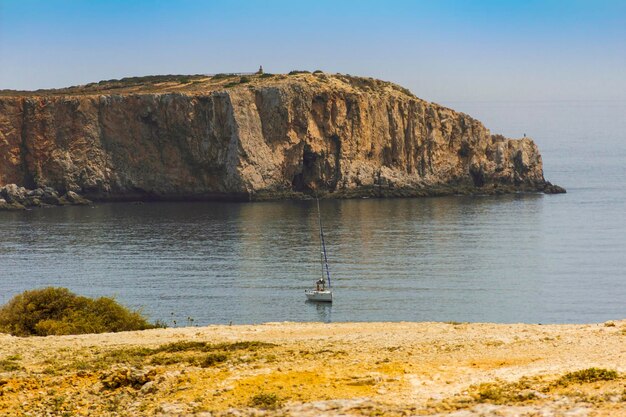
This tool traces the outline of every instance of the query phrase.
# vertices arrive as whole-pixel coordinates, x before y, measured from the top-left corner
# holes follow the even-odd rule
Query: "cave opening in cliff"
[[[469,172],[470,173],[474,186],[481,188],[480,187],[484,186],[485,182],[485,174],[482,166],[477,166],[479,167],[471,166]]]
[[[313,151],[309,144],[305,144],[303,148],[301,171],[295,175],[292,180],[292,190],[298,192],[311,193],[316,186],[317,179],[319,178],[319,157],[317,153]]]
[[[341,141],[338,135],[333,135],[329,137],[332,152],[328,154],[323,151],[319,152],[315,152],[309,144],[305,144],[303,148],[300,171],[293,176],[292,181],[292,190],[297,192],[310,193],[324,187],[327,191],[334,192],[341,178]]]

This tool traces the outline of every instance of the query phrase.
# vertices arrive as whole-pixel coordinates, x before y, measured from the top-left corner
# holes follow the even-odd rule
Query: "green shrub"
[[[249,405],[256,408],[267,409],[275,409],[281,406],[282,402],[276,394],[272,393],[261,393],[251,397]]]
[[[259,75],[259,78],[269,78],[274,77],[274,74],[268,73],[264,73]]]
[[[36,335],[40,336],[114,332],[149,329],[155,327],[146,320],[139,312],[130,310],[119,304],[112,298],[104,297],[93,299],[77,295],[64,288],[49,287],[25,292],[14,297],[0,309],[0,331],[9,333],[16,336],[25,336]]]
[[[210,353],[205,357],[201,360],[199,361],[199,365],[204,368],[213,366],[219,363],[225,362],[228,358],[228,355],[221,353]]]
[[[0,360],[0,371],[7,372],[19,370],[23,369],[23,367],[16,362],[22,358],[18,355],[12,355]]]
[[[175,352],[183,352],[193,350],[197,350],[201,351],[205,349],[209,345],[207,342],[193,341],[181,341],[177,342],[173,342],[168,344],[162,345],[157,348],[153,349],[153,353],[166,352],[170,353]]]
[[[614,380],[618,378],[618,373],[614,370],[599,368],[589,368],[577,371],[566,374],[557,381],[557,385],[566,386],[572,383],[589,383],[593,382]]]
[[[148,361],[152,365],[169,365],[181,363],[188,362],[188,358],[181,355],[173,355],[169,356],[157,356],[153,357]]]
[[[393,84],[392,83],[392,88],[405,94],[405,95],[412,96],[414,96],[413,95],[410,90],[409,90],[406,88]]]
[[[211,345],[211,349],[216,350],[234,351],[239,350],[257,350],[261,348],[266,348],[276,346],[275,344],[257,341],[242,341],[240,342],[228,342]]]
[[[288,75],[306,74],[310,74],[312,72],[305,70],[293,70],[289,72]]]
[[[219,79],[225,79],[230,78],[237,77],[237,74],[229,73],[219,73],[212,76],[212,79],[216,80]]]
[[[250,82],[250,78],[246,76],[243,76],[241,77],[239,82],[243,84],[243,83],[247,83]]]
[[[516,382],[507,382],[498,380],[494,382],[488,382],[470,387],[470,394],[475,401],[482,403],[486,402],[496,404],[508,404],[533,400],[537,398],[537,391],[533,390],[529,379],[523,378]]]

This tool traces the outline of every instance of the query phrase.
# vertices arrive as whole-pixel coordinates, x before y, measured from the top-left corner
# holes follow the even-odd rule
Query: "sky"
[[[61,87],[130,76],[162,74],[188,74],[256,71],[261,64],[266,72],[281,73],[296,69],[376,77],[403,85],[419,97],[436,102],[519,100],[626,100],[626,0],[405,0],[320,0],[314,1],[278,0],[256,1],[234,0],[124,0],[0,0],[0,89],[32,89]]]

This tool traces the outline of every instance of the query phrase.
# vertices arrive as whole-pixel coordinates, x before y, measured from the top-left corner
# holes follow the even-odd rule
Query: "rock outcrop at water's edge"
[[[72,191],[68,191],[62,195],[50,187],[40,188],[29,190],[23,187],[18,186],[15,184],[10,184],[0,187],[0,211],[9,210],[23,210],[30,207],[44,207],[68,205],[88,205],[92,202]]]
[[[327,197],[390,196],[419,196],[453,194],[490,194],[522,191],[565,192],[544,179],[539,149],[530,138],[512,140],[493,134],[478,121],[465,114],[420,99],[394,84],[372,79],[327,74],[265,75],[246,77],[196,77],[191,81],[138,83],[131,87],[73,88],[65,90],[24,93],[2,91],[0,95],[0,185],[13,184],[32,189],[51,187],[63,194],[70,192],[101,200],[160,199],[220,199],[251,200],[302,197],[316,192]]]

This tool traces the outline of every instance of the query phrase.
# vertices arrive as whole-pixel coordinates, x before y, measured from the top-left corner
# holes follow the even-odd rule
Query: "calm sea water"
[[[321,201],[335,291],[333,306],[305,303],[304,290],[320,276],[317,216],[313,202],[100,204],[93,208],[76,207],[34,210],[21,213],[0,212],[0,303],[20,292],[42,286],[62,286],[88,296],[113,295],[124,304],[141,309],[152,319],[178,325],[218,323],[255,323],[271,321],[473,321],[547,323],[595,322],[626,318],[626,102],[457,103],[443,103],[480,119],[493,131],[517,138],[525,133],[535,139],[542,151],[546,178],[568,189],[568,194],[380,200]]]

